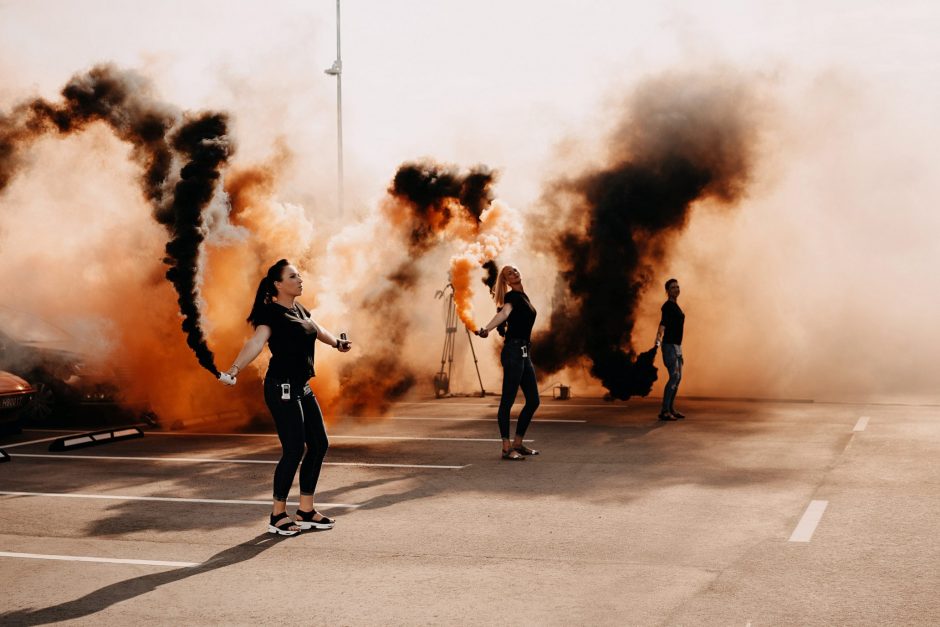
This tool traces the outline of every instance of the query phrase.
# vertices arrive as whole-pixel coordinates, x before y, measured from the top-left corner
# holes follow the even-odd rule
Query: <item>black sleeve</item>
[[[505,337],[505,335],[508,329],[508,320],[502,323],[496,327],[496,331],[501,337]],[[507,304],[510,304],[510,296],[513,292],[508,292],[504,298],[504,302],[504,306],[498,306],[497,309],[497,313],[501,312],[506,303]]]
[[[265,325],[273,329],[273,326],[271,316],[271,312],[269,306],[265,306],[260,310],[256,320],[256,327],[261,325]]]

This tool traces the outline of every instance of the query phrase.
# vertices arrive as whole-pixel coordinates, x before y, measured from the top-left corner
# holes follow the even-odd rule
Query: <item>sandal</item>
[[[672,414],[668,412],[661,412],[658,417],[660,421],[675,421],[679,419]]]
[[[304,530],[314,529],[323,530],[334,528],[335,520],[327,517],[320,514],[320,520],[313,520],[318,513],[315,509],[308,512],[298,509],[296,513],[297,519],[296,524]]]
[[[541,453],[537,450],[526,447],[524,444],[514,448],[514,450],[522,455],[527,456],[538,455]]]
[[[502,459],[506,460],[519,461],[524,461],[525,457],[516,450],[511,448],[509,451],[502,451]]]
[[[271,513],[268,531],[269,533],[286,536],[292,536],[300,533],[300,530],[291,530],[290,526],[299,526],[292,520],[286,512],[283,512],[276,516]],[[290,523],[279,525],[277,523],[282,521],[285,519],[291,520]]]

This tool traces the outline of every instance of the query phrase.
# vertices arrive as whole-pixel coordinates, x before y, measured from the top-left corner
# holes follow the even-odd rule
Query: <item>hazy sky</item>
[[[482,161],[500,170],[499,196],[525,211],[535,211],[546,182],[568,162],[591,159],[614,120],[611,112],[636,82],[662,72],[724,66],[752,75],[773,104],[763,159],[750,201],[732,216],[695,218],[667,274],[683,273],[692,334],[690,364],[701,375],[687,378],[691,391],[821,398],[937,399],[940,387],[937,268],[940,122],[940,6],[935,2],[798,1],[794,2],[538,2],[515,0],[456,2],[347,0],[343,6],[344,106],[348,203],[352,216],[368,215],[400,162],[425,155],[468,166]],[[0,0],[0,108],[37,94],[52,98],[71,75],[104,60],[139,70],[154,80],[162,96],[184,108],[219,108],[233,112],[240,160],[264,159],[280,140],[297,156],[279,194],[321,220],[333,215],[335,171],[335,81],[323,73],[335,56],[335,2]],[[726,370],[707,368],[702,353],[714,355],[724,347],[735,357]],[[762,376],[734,383],[737,370],[755,362],[765,365]],[[646,309],[658,307],[659,294],[651,294]]]

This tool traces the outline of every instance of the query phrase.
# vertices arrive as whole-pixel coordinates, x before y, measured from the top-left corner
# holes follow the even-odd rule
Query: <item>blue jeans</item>
[[[662,354],[663,362],[669,373],[669,378],[664,390],[662,409],[663,412],[670,412],[674,411],[674,403],[680,381],[682,376],[683,358],[681,349],[681,345],[673,344],[662,344]]]
[[[530,348],[529,342],[516,339],[506,339],[501,354],[501,362],[504,372],[501,400],[498,411],[498,424],[502,439],[509,439],[510,423],[510,411],[521,386],[526,402],[520,413],[516,428],[516,435],[520,437],[524,436],[531,420],[540,403],[535,372],[531,359],[528,355]]]

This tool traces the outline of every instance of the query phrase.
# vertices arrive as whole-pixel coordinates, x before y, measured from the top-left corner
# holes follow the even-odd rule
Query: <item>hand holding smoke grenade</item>
[[[340,339],[338,348],[342,347],[343,348],[347,348],[349,347],[349,343],[348,341],[346,332],[341,332],[339,338]]]
[[[219,380],[224,384],[230,386],[234,386],[236,383],[236,377],[232,376],[227,373],[221,373],[219,376]]]

